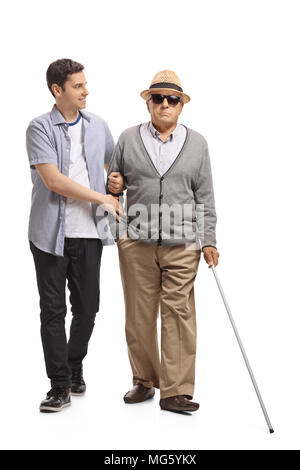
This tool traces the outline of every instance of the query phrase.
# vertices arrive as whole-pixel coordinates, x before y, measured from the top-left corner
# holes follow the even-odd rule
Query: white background
[[[1,10],[1,228],[1,401],[0,444],[2,449],[299,449],[300,386],[299,249],[299,79],[299,2],[270,0],[144,1],[47,1],[9,1]],[[149,120],[145,104],[138,92],[148,87],[155,72],[166,68],[175,70],[191,100],[184,108],[180,121],[203,134],[209,143],[218,216],[217,235],[220,263],[217,270],[276,433],[270,435],[228,319],[212,273],[202,259],[196,283],[196,296],[198,320],[198,347],[195,398],[202,405],[197,413],[187,416],[160,411],[158,392],[154,400],[138,405],[124,405],[122,397],[132,385],[124,332],[124,309],[116,246],[104,248],[101,273],[101,304],[84,369],[88,390],[85,398],[73,398],[72,406],[58,414],[40,414],[37,407],[50,387],[45,372],[39,332],[39,307],[34,265],[27,238],[31,190],[30,172],[25,147],[25,131],[30,119],[52,109],[53,100],[46,86],[45,71],[51,62],[64,56],[84,63],[89,93],[87,109],[105,118],[116,140],[125,128]]]

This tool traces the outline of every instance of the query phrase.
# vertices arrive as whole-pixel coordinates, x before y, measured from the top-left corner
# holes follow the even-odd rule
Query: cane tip
[[[275,432],[274,431],[273,428],[270,428],[269,430],[271,434]]]

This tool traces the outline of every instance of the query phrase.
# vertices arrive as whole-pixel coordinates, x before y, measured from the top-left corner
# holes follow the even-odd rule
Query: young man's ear
[[[61,87],[60,89],[59,85],[56,84],[52,84],[51,88],[53,93],[54,93],[55,97],[59,96],[61,93]]]

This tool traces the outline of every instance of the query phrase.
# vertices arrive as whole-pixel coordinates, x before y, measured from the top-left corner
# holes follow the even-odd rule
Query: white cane
[[[253,373],[245,351],[243,346],[239,335],[234,321],[227,302],[221,285],[215,268],[212,264],[212,270],[218,286],[220,292],[230,320],[232,326],[239,345],[241,351],[249,373],[251,379],[259,401],[270,432],[273,433],[274,431],[272,426],[264,404]]]

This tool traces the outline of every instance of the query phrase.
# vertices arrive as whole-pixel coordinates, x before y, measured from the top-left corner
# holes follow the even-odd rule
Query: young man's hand
[[[219,253],[218,252],[216,248],[211,246],[207,246],[202,249],[204,255],[204,259],[211,269],[212,265],[217,266],[218,264]]]
[[[112,172],[108,177],[108,187],[109,191],[115,194],[121,193],[122,191],[126,189],[126,187],[124,183],[124,178],[120,172]]]
[[[103,209],[108,212],[115,216],[115,217],[119,223],[120,222],[119,218],[119,214],[124,215],[123,209],[119,202],[118,198],[115,197],[111,195],[101,195],[101,202],[100,204]]]

